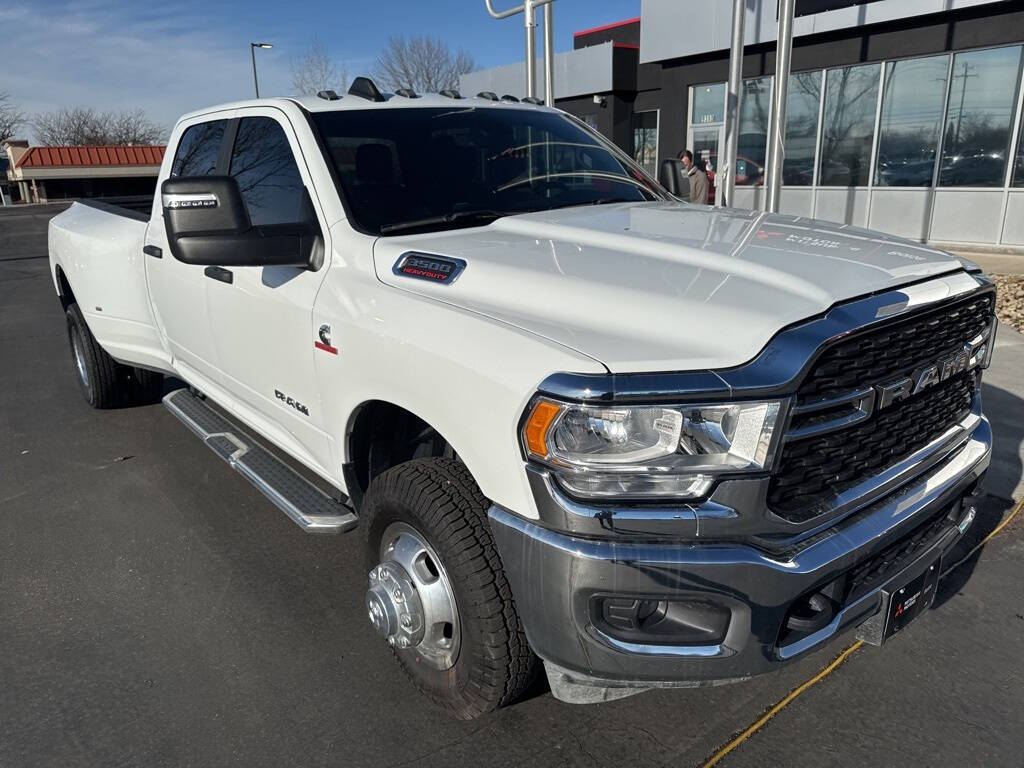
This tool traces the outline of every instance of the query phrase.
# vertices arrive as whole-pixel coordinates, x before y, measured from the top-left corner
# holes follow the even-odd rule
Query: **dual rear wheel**
[[[100,346],[91,332],[77,303],[72,303],[67,307],[66,318],[72,359],[81,391],[88,404],[96,409],[108,409],[130,404],[155,402],[163,393],[163,378],[162,374],[118,363]]]

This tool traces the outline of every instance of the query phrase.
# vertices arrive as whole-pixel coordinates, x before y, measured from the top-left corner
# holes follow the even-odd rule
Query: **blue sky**
[[[314,36],[347,65],[350,76],[368,71],[390,35],[431,34],[471,54],[480,68],[520,61],[523,53],[523,28],[521,16],[498,21],[487,16],[483,0],[317,0],[313,2],[188,0],[169,2],[138,0],[4,0],[0,5],[0,29],[4,30],[0,91],[28,113],[84,104],[100,109],[143,108],[151,118],[169,127],[181,113],[211,104],[253,95],[248,42],[266,40],[275,44],[272,50],[257,51],[262,96],[290,93],[290,60],[300,54]],[[555,50],[570,50],[573,31],[639,15],[641,0],[555,0]],[[516,0],[494,0],[496,8],[510,7]]]

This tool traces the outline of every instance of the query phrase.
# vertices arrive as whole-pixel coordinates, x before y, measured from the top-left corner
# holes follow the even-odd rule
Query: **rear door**
[[[317,269],[266,266],[230,267],[232,283],[206,279],[205,288],[210,316],[210,334],[216,349],[221,384],[232,393],[236,414],[302,460],[329,475],[330,458],[314,368],[317,334],[313,327],[312,310],[317,293],[329,266],[329,232],[293,129],[286,115],[276,108],[239,109],[229,134],[233,134],[226,172],[237,180],[253,227],[295,223],[308,217],[311,204],[323,238],[324,263]]]
[[[210,317],[206,302],[206,280],[203,267],[180,262],[171,255],[162,216],[161,194],[157,188],[151,220],[146,236],[146,270],[154,316],[178,370],[198,386],[215,377],[218,365],[214,341],[210,331]],[[229,112],[194,119],[180,126],[179,141],[171,143],[174,153],[169,176],[204,176],[218,174],[222,146],[230,121]]]

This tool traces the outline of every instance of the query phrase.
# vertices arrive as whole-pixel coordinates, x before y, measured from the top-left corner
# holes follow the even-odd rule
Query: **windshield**
[[[501,216],[578,205],[669,199],[666,193],[629,160],[609,148],[605,141],[565,115],[540,110],[457,107],[354,110],[317,113],[312,116],[338,177],[356,228],[369,233],[387,235],[485,224]]]

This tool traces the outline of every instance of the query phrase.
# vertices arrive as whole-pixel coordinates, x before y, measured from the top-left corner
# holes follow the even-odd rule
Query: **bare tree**
[[[9,96],[5,93],[0,93],[0,143],[12,137],[15,132],[24,119],[24,114],[12,104],[8,102]]]
[[[164,129],[148,119],[142,110],[96,112],[93,108],[75,107],[62,109],[36,115],[32,122],[37,141],[41,144],[51,146],[86,145],[123,145],[127,144],[142,145],[158,143],[164,136]]]
[[[319,39],[314,38],[307,49],[299,59],[291,61],[291,70],[293,91],[298,95],[311,95],[323,90],[334,90],[342,93],[347,85],[348,75],[344,62],[336,62]]]
[[[471,71],[474,65],[472,57],[462,49],[454,53],[440,38],[425,36],[399,36],[390,38],[376,65],[377,77],[384,87],[394,90],[406,87],[418,92],[435,92],[448,88],[457,88],[460,75]]]

